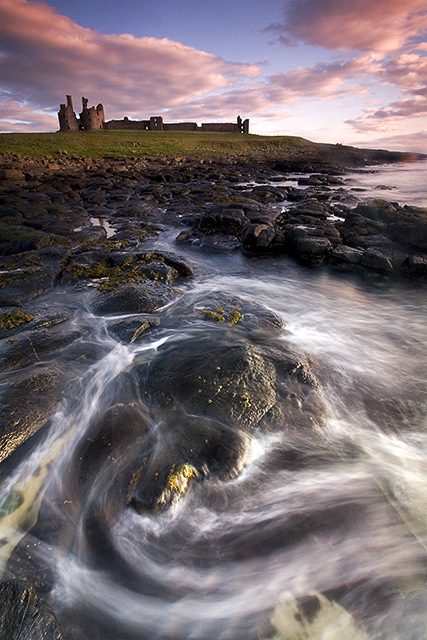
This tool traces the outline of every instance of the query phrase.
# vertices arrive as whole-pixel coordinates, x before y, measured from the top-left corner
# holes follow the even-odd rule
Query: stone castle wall
[[[138,121],[133,121],[125,118],[121,120],[112,120],[105,122],[103,128],[107,130],[150,130],[150,120]]]
[[[197,123],[189,122],[183,122],[181,123],[164,123],[163,125],[163,129],[167,131],[197,131],[198,129]]]
[[[203,123],[199,126],[193,122],[171,123],[164,123],[162,116],[153,116],[148,120],[130,120],[126,117],[121,120],[115,120],[105,121],[104,110],[102,103],[88,108],[88,98],[82,98],[82,110],[78,119],[73,109],[72,97],[67,95],[67,104],[61,104],[58,114],[60,132],[71,131],[92,131],[104,129],[113,130],[186,131],[223,132],[238,133],[249,133],[249,119],[243,120],[238,115],[236,123]]]

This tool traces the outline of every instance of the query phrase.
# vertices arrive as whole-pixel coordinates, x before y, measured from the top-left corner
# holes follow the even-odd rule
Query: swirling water
[[[111,451],[105,446],[105,458],[79,493],[80,457],[97,415],[121,397],[123,378],[136,362],[150,362],[162,345],[177,337],[175,328],[160,328],[136,343],[124,345],[109,336],[105,319],[95,318],[77,301],[72,301],[79,321],[93,327],[92,338],[102,355],[77,382],[55,417],[47,438],[11,475],[2,490],[4,496],[21,495],[21,505],[1,520],[1,535],[9,540],[1,559],[15,575],[42,574],[53,588],[49,596],[67,640],[132,640],[153,639],[242,640],[271,638],[291,640],[327,638],[403,640],[427,638],[427,289],[418,286],[365,284],[356,279],[307,270],[282,257],[251,259],[236,253],[205,255],[190,247],[184,250],[195,266],[196,276],[178,300],[159,312],[161,316],[174,315],[174,305],[191,306],[197,298],[225,291],[262,304],[282,317],[286,325],[277,342],[284,340],[308,358],[321,386],[329,410],[324,426],[307,435],[286,429],[253,436],[249,462],[240,477],[224,481],[212,477],[193,485],[191,490],[172,510],[143,516],[121,503],[117,489],[120,475],[138,449],[138,444]],[[182,336],[191,340],[194,327],[181,328]],[[125,401],[138,399],[126,390]]]

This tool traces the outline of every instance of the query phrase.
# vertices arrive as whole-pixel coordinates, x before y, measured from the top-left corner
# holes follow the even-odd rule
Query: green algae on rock
[[[13,328],[22,324],[27,323],[33,320],[34,316],[30,314],[22,312],[22,311],[18,309],[15,311],[10,311],[3,313],[0,317],[0,330],[7,331]]]

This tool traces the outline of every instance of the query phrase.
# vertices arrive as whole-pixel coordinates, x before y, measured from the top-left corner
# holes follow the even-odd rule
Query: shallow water
[[[290,343],[298,352],[307,356],[322,388],[328,413],[325,425],[309,434],[288,429],[255,434],[251,442],[250,462],[236,480],[207,479],[197,484],[173,509],[154,515],[140,515],[120,502],[117,483],[139,443],[109,453],[79,496],[79,459],[82,443],[91,438],[92,420],[122,394],[123,376],[138,362],[150,362],[164,343],[180,338],[190,340],[201,330],[197,327],[160,328],[136,344],[122,345],[108,335],[105,322],[90,315],[78,300],[72,301],[80,323],[92,328],[92,340],[104,355],[79,378],[55,418],[47,438],[14,472],[2,488],[3,501],[19,494],[21,505],[0,519],[0,533],[9,540],[1,560],[14,575],[42,574],[53,587],[50,597],[67,640],[137,640],[148,639],[199,640],[300,639],[337,638],[401,640],[426,638],[427,629],[427,289],[406,284],[387,286],[364,284],[355,279],[302,268],[284,257],[250,259],[238,253],[205,255],[196,249],[179,247],[195,265],[196,276],[179,299],[158,312],[160,318],[174,317],[174,306],[190,307],[204,296],[225,292],[262,304],[282,317],[286,326],[277,341]],[[168,245],[167,234],[161,234],[161,246]]]
[[[355,191],[356,195],[360,194],[364,197],[373,197],[391,201],[395,201],[402,205],[406,204],[421,207],[427,207],[427,160],[385,165],[355,172],[351,177],[346,180],[346,186]]]

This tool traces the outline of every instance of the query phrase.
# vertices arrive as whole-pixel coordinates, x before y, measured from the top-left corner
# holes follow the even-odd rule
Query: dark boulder
[[[192,265],[188,259],[180,255],[173,252],[169,251],[156,250],[156,255],[161,259],[169,266],[175,269],[181,277],[192,277],[194,274],[194,269]]]
[[[322,229],[312,226],[297,224],[299,225],[288,225],[283,228],[284,235],[288,252],[296,257],[304,263],[313,266],[318,266],[327,261],[333,249],[333,244],[329,238],[324,234]]]
[[[19,447],[33,436],[45,426],[51,418],[61,402],[65,381],[66,368],[61,364],[51,364],[29,371],[24,370],[20,376],[15,376],[9,384],[7,392],[2,398],[2,405],[0,411],[0,461],[4,461]]]
[[[176,504],[187,492],[193,482],[214,476],[221,480],[229,480],[238,476],[244,469],[249,459],[250,441],[247,435],[235,429],[231,429],[220,422],[208,418],[185,415],[178,411],[172,413],[167,421],[161,421],[156,428],[156,437],[152,439],[150,450],[142,460],[142,464],[134,472],[128,487],[127,503],[140,513],[158,511]]]
[[[343,244],[339,244],[339,245],[335,247],[331,253],[330,259],[332,264],[346,263],[355,265],[360,263],[363,255],[363,250],[347,246]]]
[[[171,315],[164,319],[163,328],[185,327],[185,338],[180,332],[159,347],[150,363],[135,365],[141,393],[155,420],[156,427],[140,454],[141,463],[135,468],[130,501],[138,511],[163,509],[179,500],[194,482],[210,476],[225,479],[236,477],[248,462],[250,441],[255,431],[282,430],[298,432],[320,426],[325,416],[325,404],[317,382],[307,362],[281,341],[277,344],[277,336],[282,332],[283,322],[275,314],[257,304],[224,294],[213,294],[204,298],[190,296],[191,304],[185,307],[185,297],[170,309]]]
[[[34,585],[12,580],[0,582],[0,637],[4,640],[64,640],[55,615],[49,604],[43,599],[39,598]]]
[[[403,219],[389,225],[389,233],[392,238],[398,242],[411,247],[427,252],[427,214],[425,214],[424,219],[419,219],[407,220]]]
[[[364,252],[362,258],[361,263],[364,267],[388,274],[393,272],[393,266],[390,257],[384,252],[377,248],[367,248]]]
[[[86,433],[87,437],[83,439],[76,451],[75,456],[76,473],[74,479],[78,485],[94,482],[102,470],[116,485],[124,495],[128,485],[128,470],[127,459],[134,461],[136,452],[141,449],[138,440],[146,437],[149,430],[150,420],[146,409],[141,403],[135,402],[124,403],[120,402],[97,415],[91,422]],[[79,500],[80,490],[75,487],[76,493],[73,499]],[[120,466],[116,463],[119,459],[123,462]],[[121,478],[116,477],[119,471]],[[125,382],[129,382],[127,376]]]
[[[111,292],[98,292],[94,293],[91,301],[91,307],[94,313],[102,315],[106,315],[116,313],[150,313],[168,304],[176,295],[176,291],[168,286],[157,282],[153,283],[148,282],[145,284],[136,283],[132,284],[130,283],[120,285]]]
[[[145,336],[147,332],[153,327],[158,326],[160,321],[149,314],[140,314],[140,315],[119,319],[111,320],[108,324],[109,333],[118,339],[125,343],[132,343],[139,340]]]
[[[68,331],[62,328],[58,329],[54,328],[50,329],[42,329],[21,332],[17,338],[11,339],[3,342],[0,347],[0,371],[12,371],[31,364],[37,364],[48,355],[65,347],[71,344],[81,336],[81,332],[75,329]]]
[[[247,429],[253,428],[275,403],[276,397],[275,389],[276,383],[275,369],[257,347],[240,342],[218,342],[215,336],[171,343],[159,348],[157,356],[151,364],[147,375],[146,386],[146,393],[152,403],[156,405],[161,414],[168,412],[171,405],[181,406],[189,413],[206,416]]]
[[[19,225],[20,226],[3,226],[0,230],[0,255],[7,256],[36,250],[49,244],[51,240],[51,235],[39,230],[33,229]]]
[[[249,224],[243,229],[242,238],[243,247],[247,249],[259,251],[265,251],[274,246],[274,242],[277,236],[275,228],[266,224]]]
[[[70,253],[68,248],[50,245],[39,250],[6,257],[0,260],[0,269],[5,271],[0,276],[0,307],[21,305],[25,302],[53,289],[57,283],[62,270],[61,261]]]
[[[409,255],[405,260],[402,266],[402,270],[405,276],[411,278],[416,278],[427,279],[427,256],[417,255]]]
[[[280,188],[270,185],[261,185],[253,187],[249,194],[251,198],[259,201],[265,203],[272,203],[283,202],[287,197],[287,191],[286,187]]]
[[[374,221],[379,221],[387,224],[396,219],[396,214],[398,207],[393,203],[384,200],[376,199],[370,199],[358,204],[355,209],[355,213]]]
[[[247,339],[258,342],[272,341],[282,333],[285,324],[281,317],[257,302],[224,292],[217,291],[210,294],[197,294],[193,295],[187,292],[162,318],[162,326],[173,330],[177,329],[184,330],[190,327],[201,330],[205,333],[215,334],[218,330],[221,335],[232,329],[233,336],[243,336]]]
[[[218,232],[233,235],[240,235],[243,228],[249,221],[244,212],[241,208],[232,209],[219,207],[209,208],[205,214],[197,218],[195,222],[196,229],[205,234],[208,234]]]

